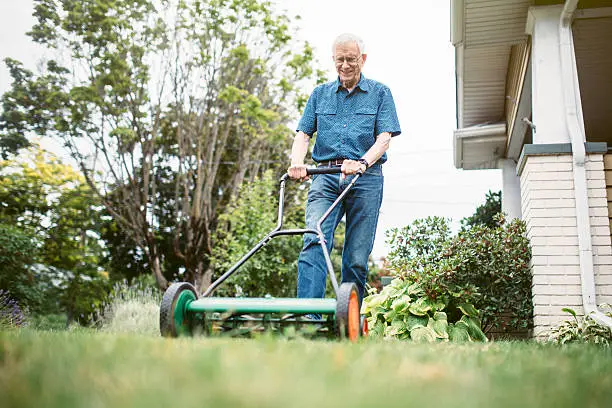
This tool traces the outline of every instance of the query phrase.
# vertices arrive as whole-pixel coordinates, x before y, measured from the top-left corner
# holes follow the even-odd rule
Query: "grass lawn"
[[[295,340],[290,341],[267,338],[248,340],[194,338],[166,339],[132,335],[117,335],[92,332],[49,332],[22,330],[0,332],[0,394],[2,407],[165,407],[176,406],[225,407],[331,407],[335,406],[366,407],[608,407],[612,406],[612,351],[588,346],[559,347],[545,344],[503,342],[484,344],[419,344],[368,341],[359,344],[319,341]]]

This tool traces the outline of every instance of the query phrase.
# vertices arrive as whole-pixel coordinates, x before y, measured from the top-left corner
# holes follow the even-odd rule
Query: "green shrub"
[[[47,331],[61,331],[67,329],[67,318],[65,314],[40,314],[38,315],[34,315],[30,317],[30,322],[29,326],[33,329]]]
[[[73,322],[84,325],[89,323],[91,315],[103,305],[111,289],[111,284],[105,272],[100,272],[93,265],[80,265],[73,270],[68,270],[44,264],[32,264],[29,269],[34,279],[31,289],[36,292],[42,294],[42,299],[38,304],[38,308],[32,312],[33,316],[42,315],[41,325],[46,326],[44,316],[58,316],[64,314],[64,326],[68,326]],[[52,323],[53,329],[60,325]]]
[[[34,238],[22,230],[13,226],[0,223],[0,287],[7,291],[13,300],[19,303],[20,307],[27,307],[30,311],[35,312],[39,310],[44,298],[43,294],[37,284],[37,280],[35,274],[31,271],[31,266],[36,259],[38,254],[37,244]]]
[[[571,314],[572,318],[563,322],[558,326],[551,330],[548,339],[549,341],[560,344],[575,343],[586,343],[603,345],[609,347],[612,342],[612,328],[599,324],[592,318],[591,313],[581,318],[578,317],[573,309],[569,308],[562,308],[563,311]],[[607,310],[606,315],[612,318],[612,306],[604,304],[600,306],[600,309]]]
[[[226,212],[219,217],[220,226],[215,234],[213,256],[211,262],[214,266],[217,275],[224,273],[241,258],[276,226],[278,207],[278,183],[272,172],[268,170],[263,177],[241,187],[238,198],[231,202]],[[216,293],[227,296],[261,296],[269,294],[273,296],[294,296],[297,282],[297,258],[302,246],[302,237],[291,236],[274,238],[246,263],[240,267],[239,272],[232,276]],[[294,183],[288,183],[287,188],[292,190],[286,193],[284,228],[303,228],[303,199],[306,193]]]
[[[73,273],[69,272],[69,280],[66,281],[60,296],[60,304],[67,314],[69,324],[74,321],[86,326],[91,320],[91,316],[105,303],[110,291],[110,281],[104,275],[94,272]]]
[[[461,342],[472,341],[488,341],[480,327],[479,313],[471,303],[462,302],[459,294],[450,293],[433,298],[427,295],[421,281],[414,275],[410,274],[403,277],[396,278],[379,293],[365,297],[361,311],[368,317],[369,330],[372,337],[394,337],[404,341],[409,339],[420,342],[449,341]]]
[[[453,298],[473,304],[482,314],[482,327],[486,333],[494,328],[504,332],[532,328],[531,275],[529,264],[531,253],[524,223],[517,219],[507,222],[501,213],[494,217],[498,225],[493,228],[479,223],[452,236],[448,219],[432,217],[417,220],[407,227],[389,230],[388,238],[391,248],[388,259],[390,269],[397,275],[404,275],[419,283],[427,296],[432,300]],[[503,319],[504,315],[511,315],[510,319]]]
[[[495,218],[499,226],[492,228],[482,224],[460,232],[453,241],[449,256],[455,256],[461,260],[459,269],[456,276],[463,282],[469,283],[477,287],[481,297],[475,301],[475,306],[483,311],[483,326],[486,331],[496,329],[505,332],[529,329],[533,327],[533,306],[531,289],[532,283],[532,275],[530,266],[531,250],[527,236],[525,223],[517,219],[507,222],[502,214],[498,214]],[[510,315],[510,320],[504,320],[504,315]]]

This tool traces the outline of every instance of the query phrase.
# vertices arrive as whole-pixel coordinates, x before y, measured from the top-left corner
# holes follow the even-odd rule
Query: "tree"
[[[99,225],[101,221],[100,205],[82,176],[71,166],[65,164],[54,155],[41,149],[33,144],[25,153],[14,159],[0,162],[0,222],[13,226],[32,236],[36,236],[39,243],[40,262],[47,265],[68,270],[87,265],[90,270],[96,271],[104,249],[100,241]]]
[[[461,220],[461,224],[463,228],[469,228],[478,225],[485,225],[492,228],[496,227],[497,224],[495,220],[495,216],[502,211],[501,204],[501,191],[497,192],[493,192],[489,191],[486,195],[486,199],[485,203],[477,208],[474,214]]]
[[[20,136],[35,133],[61,140],[78,164],[88,184],[121,230],[143,254],[160,287],[168,285],[162,269],[162,234],[172,234],[173,252],[185,267],[185,280],[194,282],[200,290],[209,284],[213,271],[210,264],[212,237],[219,215],[245,179],[252,180],[267,169],[285,165],[285,156],[292,134],[286,123],[305,102],[299,84],[313,77],[311,48],[292,41],[287,16],[275,14],[269,2],[256,0],[164,1],[140,0],[37,0],[34,15],[37,21],[30,34],[34,41],[58,52],[57,59],[48,61],[44,72],[36,76],[15,60],[6,60],[13,80],[12,89],[1,98],[4,111],[0,117],[1,146],[5,155],[26,144]]]
[[[0,250],[4,255],[0,262],[2,287],[10,290],[21,303],[27,305],[33,313],[50,313],[59,312],[61,308],[68,313],[69,321],[74,317],[84,323],[93,306],[104,298],[109,279],[102,277],[100,264],[104,253],[104,247],[100,240],[101,207],[81,174],[55,156],[32,144],[28,150],[15,159],[0,162],[0,221],[6,226],[1,232],[3,238]]]

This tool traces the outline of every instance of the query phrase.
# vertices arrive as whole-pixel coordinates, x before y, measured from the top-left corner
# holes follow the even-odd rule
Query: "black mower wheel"
[[[191,284],[186,282],[180,282],[178,283],[173,283],[164,293],[160,307],[160,331],[162,336],[167,337],[177,337],[181,335],[187,335],[191,334],[191,320],[186,312],[186,307],[189,302],[198,299],[196,288]]]
[[[359,305],[357,287],[355,283],[349,283],[345,282],[340,285],[338,292],[336,308],[336,330],[338,335],[342,338],[348,338],[351,342],[356,342],[360,336],[361,326],[360,322]]]

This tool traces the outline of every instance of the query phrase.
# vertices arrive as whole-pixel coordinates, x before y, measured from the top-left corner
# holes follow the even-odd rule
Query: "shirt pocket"
[[[355,127],[360,134],[369,134],[374,135],[376,117],[377,113],[377,109],[374,105],[373,107],[367,106],[363,106],[356,109],[353,116],[353,122]]]
[[[336,121],[337,113],[337,108],[334,106],[327,105],[323,105],[316,108],[315,112],[317,120],[317,132],[331,131]]]

